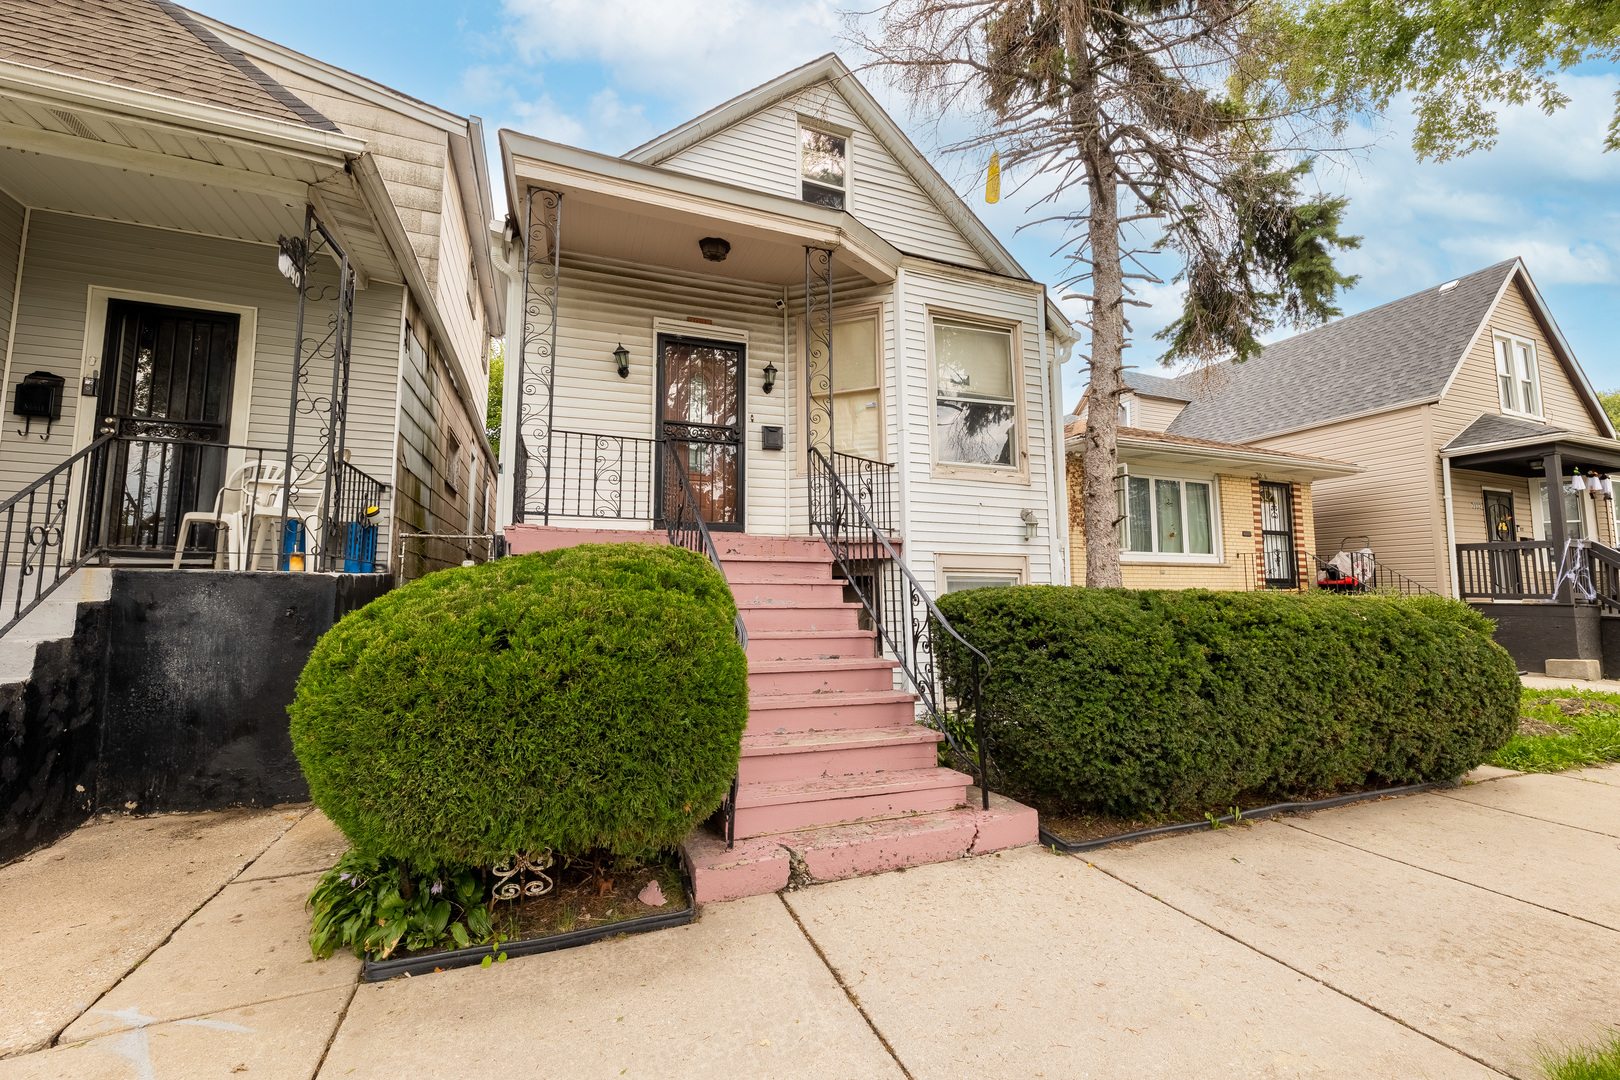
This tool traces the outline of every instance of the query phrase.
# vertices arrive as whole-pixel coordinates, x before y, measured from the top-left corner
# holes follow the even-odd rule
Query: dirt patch
[[[544,895],[496,902],[493,912],[495,928],[511,942],[610,925],[645,916],[682,910],[690,905],[678,857],[672,854],[632,869],[614,868],[603,863],[573,862],[543,871],[554,883]],[[443,946],[423,953],[397,952],[393,958],[432,954]],[[660,892],[665,903],[644,903],[642,897],[656,901]],[[538,880],[532,875],[524,875],[524,884]],[[656,882],[657,894],[647,888]]]
[[[1575,728],[1567,726],[1543,721],[1527,716],[1521,716],[1519,720],[1518,734],[1530,736],[1567,735],[1575,733]]]
[[[1535,708],[1550,705],[1555,706],[1562,715],[1569,716],[1614,714],[1620,711],[1620,706],[1610,702],[1585,698],[1575,698],[1550,696],[1526,698],[1523,703],[1524,707]]]

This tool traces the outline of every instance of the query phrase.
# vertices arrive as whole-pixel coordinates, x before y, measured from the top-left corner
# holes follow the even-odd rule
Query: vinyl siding
[[[1187,403],[1159,398],[1136,395],[1134,398],[1136,414],[1133,418],[1133,426],[1141,429],[1164,432],[1185,407]]]
[[[1313,486],[1314,528],[1320,555],[1332,555],[1346,536],[1367,534],[1376,557],[1385,565],[1435,591],[1449,592],[1449,574],[1433,432],[1428,406],[1421,405],[1258,441],[1257,446],[1320,456],[1360,464],[1367,471],[1353,476],[1319,481]]]
[[[989,267],[980,253],[968,242],[902,165],[853,112],[831,83],[820,84],[766,109],[665,160],[660,166],[795,199],[801,195],[798,148],[800,116],[851,132],[849,212],[899,249],[916,256],[981,269]]]
[[[1443,398],[1433,407],[1437,450],[1484,413],[1501,413],[1493,344],[1496,333],[1509,334],[1535,342],[1545,422],[1582,434],[1598,435],[1601,429],[1588,408],[1582,402],[1569,372],[1564,367],[1531,310],[1519,282],[1512,283],[1490,313]]]
[[[905,311],[902,321],[904,364],[905,439],[900,444],[899,464],[907,471],[908,513],[906,561],[926,587],[934,588],[935,558],[949,556],[952,567],[966,566],[971,555],[1027,557],[1030,584],[1050,584],[1055,580],[1051,541],[1054,527],[1047,457],[1052,448],[1048,405],[1042,379],[1038,294],[965,278],[910,270],[905,276]],[[930,395],[930,308],[980,315],[993,323],[1019,320],[1023,401],[1019,421],[1027,434],[1027,482],[1014,482],[945,475],[934,466],[932,440],[935,407]],[[1020,512],[1027,507],[1038,515],[1037,537],[1026,541]]]
[[[564,253],[560,281],[554,424],[556,430],[653,438],[656,363],[654,318],[682,323],[693,337],[703,337],[706,325],[686,322],[689,318],[708,319],[714,326],[747,331],[744,424],[745,529],[754,534],[784,534],[787,530],[786,484],[791,452],[760,450],[762,425],[787,426],[788,399],[782,313],[775,305],[782,292],[777,286],[706,277],[696,278],[649,267]],[[771,396],[762,393],[763,369],[771,363],[783,374]],[[612,354],[621,342],[630,354],[628,378],[618,377]],[[598,525],[646,529],[646,520],[596,520]],[[538,508],[542,496],[531,490],[529,507]],[[532,356],[527,362],[532,372],[537,363]]]
[[[445,179],[449,171],[447,135],[443,130],[394,110],[383,108],[281,66],[265,56],[256,56],[253,62],[347,133],[366,140],[430,287],[438,283]]]
[[[436,302],[454,351],[462,367],[463,379],[478,409],[484,409],[488,394],[487,361],[487,343],[483,330],[481,302],[476,286],[472,284],[470,245],[460,201],[462,195],[453,170],[446,170],[443,198],[440,271],[436,292]]]
[[[0,445],[0,498],[9,495],[73,453],[74,425],[83,402],[76,391],[85,350],[87,301],[91,285],[161,294],[204,308],[217,303],[257,309],[257,330],[253,343],[252,402],[247,432],[249,446],[284,448],[297,296],[277,271],[272,247],[37,211],[32,216],[17,320],[16,363],[62,375],[68,382],[62,417],[48,441],[7,436]],[[391,483],[400,310],[404,289],[378,286],[356,293],[347,444],[354,465],[382,482]],[[300,416],[297,449],[306,454],[316,449],[316,424],[306,413]],[[330,393],[330,372],[317,370],[310,381],[311,392],[323,398]],[[98,356],[103,342],[91,342],[87,355]],[[311,306],[311,318],[322,318],[321,309]]]

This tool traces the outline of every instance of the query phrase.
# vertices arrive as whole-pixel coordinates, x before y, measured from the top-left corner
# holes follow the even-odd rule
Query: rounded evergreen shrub
[[[426,865],[489,865],[508,854],[548,848],[565,856],[599,849],[634,855],[673,845],[721,803],[735,774],[747,711],[747,662],[734,634],[734,602],[726,581],[705,558],[679,548],[633,543],[582,546],[442,571],[403,586],[343,618],[315,646],[290,707],[292,740],[315,802],[361,850]]]
[[[939,597],[939,606],[961,634],[986,654],[991,664],[982,704],[991,755],[1009,791],[1052,806],[1135,816],[1228,808],[1239,795],[1311,796],[1347,787],[1451,780],[1480,764],[1516,731],[1520,687],[1512,657],[1492,640],[1492,624],[1463,603],[1430,597],[1023,587],[974,590]],[[961,677],[967,658],[947,635],[939,635],[947,677]]]

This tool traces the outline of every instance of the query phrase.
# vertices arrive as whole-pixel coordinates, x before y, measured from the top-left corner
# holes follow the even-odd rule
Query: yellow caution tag
[[[993,150],[989,163],[985,194],[986,203],[993,204],[999,202],[1000,188],[1000,176],[999,153]]]

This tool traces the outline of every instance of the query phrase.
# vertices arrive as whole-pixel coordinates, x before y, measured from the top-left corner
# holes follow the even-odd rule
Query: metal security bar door
[[[1512,493],[1503,491],[1483,491],[1483,499],[1489,545],[1508,545],[1518,541]],[[1489,562],[1490,571],[1488,589],[1494,595],[1521,595],[1523,590],[1518,551],[1505,548],[1491,551]]]
[[[1260,504],[1265,583],[1270,588],[1295,588],[1298,581],[1297,561],[1293,537],[1293,511],[1291,486],[1285,483],[1261,482],[1260,487]]]
[[[237,315],[114,300],[109,302],[104,353],[106,372],[98,433],[118,436],[104,461],[100,544],[115,551],[174,551],[179,522],[185,514],[211,507],[224,479],[239,322]],[[194,533],[194,546],[212,552],[214,543],[211,524]]]
[[[741,530],[744,525],[744,457],[742,453],[741,413],[744,396],[742,377],[745,366],[742,345],[694,340],[659,335],[659,439],[669,443],[690,484],[700,517],[711,530]],[[672,519],[668,501],[675,493],[667,478],[660,473],[660,522]]]

